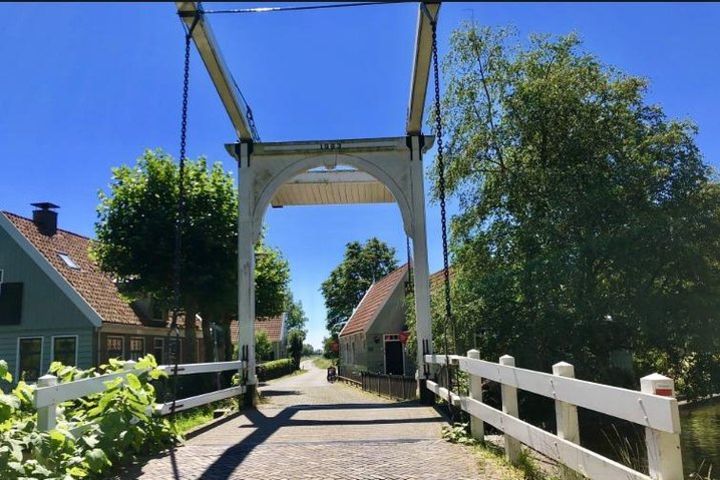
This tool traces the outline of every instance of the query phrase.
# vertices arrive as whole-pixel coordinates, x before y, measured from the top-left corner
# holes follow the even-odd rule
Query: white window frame
[[[130,336],[128,339],[128,357],[133,354],[133,351],[131,347],[132,345],[133,340],[141,340],[142,342],[142,354],[139,358],[147,354],[146,348],[146,344],[145,337],[139,336]]]
[[[120,358],[121,360],[125,360],[125,338],[124,336],[112,335],[108,335],[106,338],[105,352],[107,356],[109,361],[110,358],[115,358],[109,356],[109,349],[107,348],[108,344],[107,345],[108,340],[113,339],[121,339],[122,351],[121,357]]]
[[[79,335],[75,334],[76,335],[56,335],[51,337],[51,341],[50,362],[51,363],[55,361],[54,356],[54,343],[56,338],[75,338],[75,364],[74,366],[78,367],[79,347]]]
[[[165,346],[165,338],[161,337],[154,337],[153,340],[153,355],[155,355],[155,352],[158,347],[158,341],[160,342],[161,346],[160,346],[162,353],[162,360],[165,360],[166,353]],[[160,361],[157,359],[156,357],[156,361]]]
[[[22,336],[17,338],[16,355],[16,362],[15,375],[14,380],[19,382],[20,378],[20,346],[21,340],[36,339],[41,339],[40,360],[40,364],[38,369],[39,373],[42,372],[42,368],[44,353],[44,336]]]

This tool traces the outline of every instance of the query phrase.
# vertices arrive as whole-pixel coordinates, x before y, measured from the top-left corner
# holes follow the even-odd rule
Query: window
[[[58,255],[69,268],[76,270],[80,270],[80,268],[67,253],[60,253],[59,251]]]
[[[164,352],[164,338],[154,338],[153,343],[153,354],[156,360],[159,365],[163,364]]]
[[[57,336],[53,337],[52,350],[52,361],[56,361],[61,363],[66,366],[77,366],[77,344],[78,336]]]
[[[0,285],[0,325],[17,325],[21,323],[22,309],[23,283],[4,283]]]
[[[145,355],[145,342],[144,338],[136,337],[132,337],[130,340],[130,352],[129,359],[135,361],[139,360],[143,356]]]
[[[108,336],[106,340],[106,350],[108,359],[113,358],[122,359],[124,356],[124,341],[123,337],[112,337]]]
[[[18,341],[18,372],[17,379],[22,379],[28,382],[35,382],[40,376],[42,353],[42,337],[34,337],[32,338],[20,338]]]

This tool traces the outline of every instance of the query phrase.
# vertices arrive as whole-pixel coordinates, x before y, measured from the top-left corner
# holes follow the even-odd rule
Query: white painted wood
[[[468,397],[463,397],[461,403],[463,410],[511,436],[535,450],[591,479],[598,480],[650,480],[650,477],[604,457],[571,442],[563,439],[521,420]]]
[[[240,360],[235,361],[201,363],[189,364],[183,364],[179,365],[177,375],[186,375],[202,373],[220,372],[230,370],[239,370],[244,368],[244,362]],[[169,375],[173,375],[174,365],[162,365],[157,367]]]
[[[517,396],[517,388],[504,383],[501,386],[502,409],[505,414],[514,417],[519,417],[519,412]],[[520,442],[514,437],[505,432],[505,455],[507,460],[512,464],[517,464],[521,453]],[[515,358],[509,355],[502,355],[499,360],[500,365],[515,367]]]
[[[440,386],[435,382],[429,380],[425,383],[428,389],[433,392],[442,399],[447,401],[449,397],[452,402],[453,406],[457,407],[461,407],[461,397],[453,392],[449,392],[446,388]]]
[[[39,431],[48,431],[56,428],[57,418],[57,402],[53,402],[39,407],[37,407],[37,427]],[[53,375],[44,375],[38,379],[37,385],[38,389],[43,388],[55,388],[58,381],[57,377]]]
[[[176,400],[176,405],[175,412],[178,412],[220,400],[240,395],[245,392],[245,388],[242,385],[221,390],[183,399]],[[172,402],[161,404],[156,405],[156,412],[160,415],[166,415],[170,413],[172,405]]]
[[[200,16],[193,32],[192,38],[234,127],[237,137],[241,139],[258,139],[258,135],[253,122],[250,109],[231,74],[220,51],[209,23],[205,16]],[[197,11],[197,2],[175,2],[178,13],[185,12],[192,14]],[[194,16],[180,17],[188,28],[193,24],[194,18]]]
[[[482,377],[471,375],[469,380],[470,382],[470,398],[482,403]],[[481,418],[471,416],[470,420],[471,434],[473,437],[482,441],[484,440],[484,424]],[[475,349],[467,351],[467,357],[476,360],[480,358],[480,352]]]
[[[555,405],[557,432],[558,437],[568,441],[580,445],[580,440],[578,414],[576,406],[559,400],[555,400]],[[569,378],[575,378],[574,366],[565,362],[560,362],[553,365],[553,375]],[[562,479],[570,480],[576,480],[577,476],[574,471],[562,467],[561,472]]]
[[[458,359],[460,367],[465,372],[527,391],[640,424],[655,429],[671,433],[680,433],[680,423],[676,399],[580,380],[555,376],[547,373],[505,366],[490,362],[460,357]],[[444,358],[438,356],[436,363],[444,362]]]
[[[683,480],[683,473],[682,458],[680,446],[679,430],[674,433],[665,432],[646,427],[646,444],[648,455],[648,461],[650,477],[656,480]],[[675,397],[674,380],[656,373],[641,379],[641,390],[645,393],[653,395],[660,394]],[[641,399],[640,406],[644,405]]]
[[[116,373],[83,379],[67,383],[42,385],[38,381],[38,387],[35,391],[34,398],[34,406],[39,409],[47,406],[59,404],[66,401],[84,397],[92,394],[101,392],[106,389],[106,383],[114,380],[119,377],[125,377],[129,371],[124,371]],[[139,375],[145,372],[145,370],[135,370],[130,372]]]
[[[248,372],[247,385],[253,385],[257,384],[255,358],[255,334],[254,330],[255,312],[255,284],[254,280],[255,266],[255,254],[254,247],[256,238],[259,232],[254,231],[256,226],[253,219],[255,171],[251,166],[250,144],[246,143],[237,143],[238,175],[238,281],[238,339],[239,351],[242,352],[244,345],[248,350]]]
[[[417,358],[418,379],[424,370],[423,344],[425,340],[430,350],[426,353],[431,354],[433,346],[432,338],[430,296],[429,271],[427,242],[423,167],[422,154],[424,150],[419,136],[411,136],[410,141],[410,155],[409,164],[411,185],[410,194],[412,217],[410,236],[412,240],[413,255],[414,295],[416,323]]]
[[[421,133],[423,124],[423,116],[432,56],[432,32],[430,20],[426,15],[421,4],[418,11],[415,47],[413,61],[412,73],[406,130],[409,135]],[[434,3],[426,2],[425,6],[432,17],[437,20],[439,16],[440,2]]]

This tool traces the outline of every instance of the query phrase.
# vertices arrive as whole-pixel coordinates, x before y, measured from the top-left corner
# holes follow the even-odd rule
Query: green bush
[[[0,394],[0,477],[4,480],[29,479],[48,479],[101,478],[112,467],[132,460],[139,456],[158,451],[169,446],[174,442],[176,435],[168,421],[152,414],[155,401],[155,391],[150,381],[166,374],[158,369],[153,355],[148,355],[137,362],[136,368],[144,371],[138,375],[131,373],[106,382],[106,390],[101,393],[62,403],[58,409],[57,427],[45,433],[36,430],[37,413],[32,404],[35,387],[21,381],[11,394]],[[81,370],[54,362],[49,371],[58,377],[59,383],[63,383],[121,371],[125,362],[111,360],[110,364],[86,370]],[[5,361],[0,361],[0,379],[11,382]]]
[[[265,381],[277,378],[291,373],[296,370],[293,361],[290,359],[280,359],[261,364],[257,366],[258,381]]]

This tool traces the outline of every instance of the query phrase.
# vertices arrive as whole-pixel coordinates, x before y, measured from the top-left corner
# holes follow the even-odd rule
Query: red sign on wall
[[[399,339],[402,344],[406,344],[407,341],[409,337],[410,333],[409,331],[404,331],[399,333]]]
[[[331,350],[334,352],[338,352],[339,350],[339,344],[337,341],[333,341],[331,345]]]

